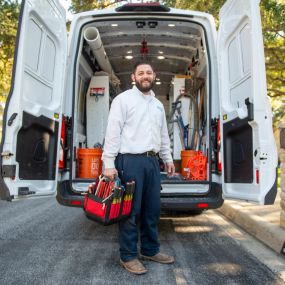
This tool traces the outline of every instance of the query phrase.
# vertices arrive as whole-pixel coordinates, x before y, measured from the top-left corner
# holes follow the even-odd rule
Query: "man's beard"
[[[143,86],[139,81],[135,81],[136,85],[136,86],[142,93],[146,93],[150,91],[153,87],[154,85],[154,81],[150,81],[146,80],[150,83],[149,84],[148,86]],[[145,79],[144,81],[146,81]]]

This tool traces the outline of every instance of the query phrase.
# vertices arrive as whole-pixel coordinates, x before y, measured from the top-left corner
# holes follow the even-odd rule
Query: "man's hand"
[[[175,172],[175,167],[173,162],[168,162],[170,163],[166,163],[167,173],[169,175],[173,175]]]
[[[107,178],[113,181],[114,180],[117,175],[118,177],[118,170],[117,172],[116,168],[107,168],[106,170],[105,168],[103,175]]]

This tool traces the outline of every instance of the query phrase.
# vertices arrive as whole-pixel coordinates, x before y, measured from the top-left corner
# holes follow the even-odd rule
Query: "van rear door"
[[[59,134],[67,52],[67,38],[65,18],[65,12],[57,0],[31,0],[22,2],[21,12],[19,22],[11,88],[6,104],[3,121],[3,132],[1,144],[1,164],[0,193],[2,199],[10,200],[14,197],[23,195],[28,196],[54,194],[56,190],[57,168],[58,157],[57,152],[59,144],[58,138]]]
[[[275,199],[277,189],[276,180],[277,152],[272,129],[272,117],[271,108],[267,97],[264,52],[259,5],[259,1],[229,0],[222,8],[220,12],[220,22],[217,45],[221,110],[221,140],[223,159],[222,168],[224,197],[243,199],[257,202],[261,204],[272,204]]]

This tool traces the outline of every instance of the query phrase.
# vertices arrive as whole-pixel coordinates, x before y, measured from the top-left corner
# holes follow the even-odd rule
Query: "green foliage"
[[[90,10],[98,9],[102,9],[108,7],[109,5],[115,1],[101,0],[72,0],[71,2],[71,6],[69,9],[71,12],[76,13],[77,13]]]
[[[261,12],[263,28],[265,51],[265,55],[267,74],[267,82],[268,94],[271,98],[271,102],[273,107],[274,117],[274,123],[277,127],[280,121],[285,119],[285,111],[284,107],[285,93],[285,26],[285,1],[267,0],[263,0],[261,3]]]
[[[221,6],[227,1],[225,0],[190,0],[192,1],[186,0],[167,0],[163,1],[167,6],[175,8],[185,9],[190,10],[194,10],[206,12],[212,14],[217,20],[219,12]]]
[[[13,62],[14,48],[17,28],[19,12],[20,8],[18,1],[0,0],[0,100],[1,102],[5,101],[9,91],[10,87],[11,75]]]
[[[261,0],[260,4],[264,38],[265,54],[267,73],[267,80],[268,94],[271,98],[274,114],[274,120],[276,124],[281,120],[285,118],[285,108],[283,107],[285,99],[285,7],[285,0]],[[18,0],[0,0],[0,101],[4,101],[8,94],[10,86],[14,49],[20,5]],[[163,2],[168,6],[185,9],[196,10],[211,13],[217,21],[220,9],[226,0],[164,0]],[[72,0],[70,11],[76,13],[89,10],[100,9],[111,6],[118,0]]]
[[[285,110],[284,106],[285,96],[285,0],[261,0],[260,5],[264,39],[265,55],[267,78],[267,82],[268,94],[271,98],[274,116],[274,124],[277,126],[280,121],[285,119]],[[218,22],[218,16],[220,9],[225,2],[225,0],[190,0],[192,1],[184,0],[164,0],[165,4],[172,7],[207,12],[213,15]]]

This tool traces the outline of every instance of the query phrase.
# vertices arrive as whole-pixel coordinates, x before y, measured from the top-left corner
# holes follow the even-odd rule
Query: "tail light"
[[[83,202],[79,200],[73,200],[69,203],[74,206],[78,206],[83,205]]]
[[[209,204],[207,203],[200,203],[196,204],[197,207],[201,209],[204,209],[209,207]]]
[[[220,119],[218,119],[217,124],[217,148],[218,154],[217,165],[217,169],[220,173],[222,170],[222,165],[221,148],[221,143],[220,126]]]
[[[65,167],[65,156],[64,158],[65,152],[65,148],[66,130],[66,119],[63,115],[62,117],[62,121],[61,130],[60,141],[59,158],[59,169],[64,169]]]
[[[259,169],[256,169],[256,183],[259,184],[259,177],[260,179],[259,174]]]
[[[151,2],[149,3],[129,3],[124,5],[117,8],[116,9],[117,12],[169,12],[170,10],[171,9],[167,7],[163,5],[162,5],[158,2]],[[120,2],[119,0],[118,2]]]

